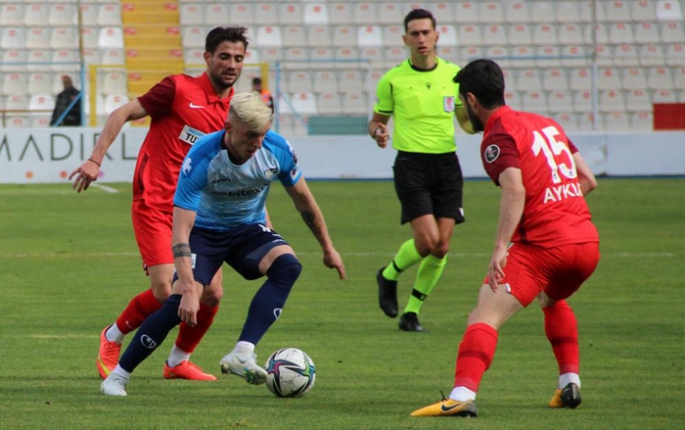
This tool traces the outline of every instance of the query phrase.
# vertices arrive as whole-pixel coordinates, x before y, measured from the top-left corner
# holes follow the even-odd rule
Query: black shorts
[[[259,264],[268,251],[275,247],[288,244],[278,233],[260,224],[253,224],[235,228],[227,232],[198,228],[193,228],[190,235],[189,243],[191,248],[193,263],[193,271],[195,280],[203,285],[209,285],[212,279],[223,263],[227,263],[247,280],[257,279],[263,276],[259,271]],[[173,280],[178,279],[176,272]]]
[[[414,153],[398,151],[393,168],[395,188],[402,207],[401,222],[403,224],[424,215],[433,214],[436,218],[453,218],[457,224],[465,221],[462,208],[463,188],[463,178],[461,168],[456,153],[432,154]]]

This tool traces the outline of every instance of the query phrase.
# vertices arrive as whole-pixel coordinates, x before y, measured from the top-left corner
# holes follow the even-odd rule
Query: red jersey
[[[205,72],[199,78],[186,75],[174,75],[165,78],[137,100],[151,117],[151,126],[139,152],[133,183],[133,200],[144,200],[148,206],[172,212],[174,195],[181,165],[185,156],[195,141],[205,134],[223,129],[227,117],[230,101],[234,93],[233,88],[227,97],[222,99],[217,96]]]
[[[512,238],[512,242],[524,242],[547,248],[572,243],[599,242],[598,234],[591,220],[591,215],[581,191],[575,164],[572,154],[578,151],[565,134],[561,126],[551,119],[535,114],[516,111],[506,106],[497,110],[487,121],[481,146],[481,155],[484,169],[497,186],[499,174],[508,167],[520,168],[526,193],[526,199],[522,218]]]

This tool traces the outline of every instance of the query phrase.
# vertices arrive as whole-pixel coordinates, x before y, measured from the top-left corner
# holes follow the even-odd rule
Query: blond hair
[[[260,94],[256,92],[245,92],[235,94],[231,100],[229,112],[229,118],[233,115],[237,116],[240,120],[244,122],[253,130],[259,130],[266,126],[268,122],[272,120],[273,112],[271,108],[263,101]]]

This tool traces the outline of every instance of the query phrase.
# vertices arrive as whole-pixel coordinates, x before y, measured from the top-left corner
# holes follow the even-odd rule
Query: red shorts
[[[526,244],[516,243],[509,248],[506,265],[503,269],[506,277],[499,283],[507,286],[508,290],[524,307],[529,305],[543,290],[550,298],[557,300],[566,299],[577,291],[581,285],[595,270],[600,258],[599,242],[585,243],[563,245],[555,248],[543,248]],[[489,281],[486,276],[485,285]]]
[[[171,248],[172,244],[172,232],[173,212],[169,212],[148,206],[144,200],[134,200],[132,206],[132,219],[135,236],[141,254],[145,270],[146,268],[162,264],[173,264],[174,261]]]

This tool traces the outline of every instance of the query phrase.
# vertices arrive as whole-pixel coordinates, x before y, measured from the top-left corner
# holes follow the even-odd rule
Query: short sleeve
[[[520,157],[516,143],[512,136],[502,133],[498,134],[490,135],[483,141],[482,146],[481,156],[484,168],[486,172],[496,185],[499,185],[499,176],[501,172],[510,167],[520,168]]]
[[[145,94],[137,99],[151,118],[158,119],[167,115],[172,110],[176,87],[174,79],[172,77],[168,76],[154,86]]]
[[[567,136],[567,140],[569,148],[572,154],[579,152],[579,150]]]
[[[285,139],[286,146],[283,150],[279,152],[278,158],[280,166],[280,172],[278,177],[283,186],[292,186],[297,183],[302,175],[302,173],[298,165],[298,160],[294,150],[288,141]]]
[[[197,212],[200,206],[201,194],[207,183],[207,176],[209,161],[202,153],[199,149],[203,147],[201,138],[191,149],[183,161],[174,198],[174,205],[187,210]]]
[[[393,112],[394,106],[392,94],[392,85],[388,77],[388,74],[385,74],[378,83],[376,93],[376,102],[374,106],[374,112],[385,115],[391,115]]]
[[[454,82],[454,79],[461,69],[458,67],[456,67],[456,70],[453,78],[452,79],[454,83],[455,86],[454,91],[456,96],[455,103],[455,108],[463,108],[463,104],[460,98],[459,97],[459,83]]]

